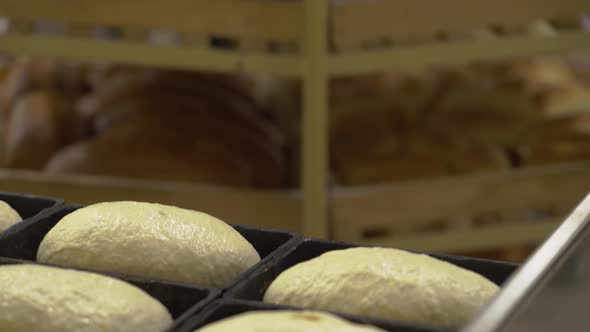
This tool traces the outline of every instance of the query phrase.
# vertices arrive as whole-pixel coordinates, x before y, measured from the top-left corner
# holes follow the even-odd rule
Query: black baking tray
[[[63,199],[16,193],[0,192],[0,200],[5,202],[18,212],[24,222],[34,221],[42,218],[44,213],[63,204]],[[4,231],[6,232],[10,232],[14,226],[13,226]]]
[[[196,314],[190,317],[177,325],[175,332],[192,332],[211,323],[239,314],[252,311],[269,310],[302,310],[301,308],[297,308],[286,306],[269,304],[265,303],[232,299],[224,299],[216,300]],[[374,319],[336,313],[332,313],[349,321],[362,324],[375,326],[390,332],[451,332],[454,330],[439,327],[411,324]]]
[[[342,242],[308,239],[304,239],[297,247],[292,248],[281,256],[269,262],[235,283],[233,287],[226,292],[224,297],[255,301],[262,301],[265,292],[274,279],[281,273],[287,269],[299,263],[316,257],[328,251],[346,249],[356,247],[361,247],[360,245]],[[425,253],[431,256],[475,272],[482,275],[498,285],[502,285],[519,266],[511,263],[481,259],[440,254]]]
[[[196,314],[210,303],[220,297],[221,291],[216,289],[199,287],[176,283],[114,273],[108,273],[92,272],[98,274],[110,276],[130,283],[140,288],[164,305],[167,308],[174,320],[173,324],[167,331],[175,331],[180,324]],[[44,264],[36,262],[24,260],[7,258],[0,258],[0,265],[17,264],[33,264],[51,266],[57,267],[51,264]],[[68,268],[74,270],[87,271],[89,270]]]
[[[47,233],[66,215],[84,206],[83,205],[71,204],[62,205],[60,209],[52,211],[34,222],[24,223],[20,225],[15,225],[11,232],[4,234],[0,234],[0,257],[4,257],[36,261],[37,250],[40,244]],[[261,261],[225,287],[229,288],[237,282],[267,263],[282,253],[295,247],[303,240],[301,236],[295,233],[262,229],[258,229],[246,226],[236,225],[231,225],[251,243],[257,251],[261,257]]]

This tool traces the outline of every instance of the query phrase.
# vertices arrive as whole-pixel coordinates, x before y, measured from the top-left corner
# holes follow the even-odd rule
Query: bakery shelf
[[[1,0],[0,5],[0,16],[7,17],[23,21],[46,21],[85,26],[117,26],[136,29],[162,29],[184,33],[203,34],[215,34],[223,36],[296,40],[301,38],[303,30],[303,6],[298,2],[291,2],[235,0],[172,0],[164,2],[151,0],[145,1],[137,0],[125,1],[109,0],[98,2],[86,0],[65,0],[58,3],[50,1]]]
[[[351,218],[344,213],[362,202],[374,199],[385,207],[385,195],[404,196],[392,186],[391,191],[376,189],[374,194],[359,195],[363,190],[331,190],[328,185],[328,82],[331,77],[378,71],[397,66],[409,67],[466,62],[590,47],[590,35],[580,29],[581,16],[590,12],[590,2],[583,0],[524,0],[516,2],[508,0],[482,1],[456,0],[443,2],[432,0],[403,1],[399,0],[311,0],[291,1],[227,0],[115,1],[63,0],[57,5],[51,1],[0,0],[0,17],[8,18],[8,32],[0,35],[0,52],[68,57],[92,61],[110,61],[153,66],[224,72],[243,71],[261,71],[300,78],[303,83],[302,199],[290,193],[220,191],[206,187],[176,187],[165,195],[135,184],[126,186],[114,181],[54,179],[37,174],[26,175],[2,171],[1,183],[11,190],[59,194],[72,200],[113,199],[134,195],[139,199],[168,201],[174,195],[181,202],[204,202],[194,208],[212,207],[212,213],[265,226],[272,220],[280,220],[282,229],[298,224],[307,235],[329,238],[331,229],[340,239]],[[146,36],[155,31],[173,32],[181,41],[171,46],[155,45]],[[122,29],[124,37],[117,40],[101,40],[91,33],[95,28],[105,27]],[[381,208],[373,211],[361,208],[358,222],[380,214],[378,218],[395,219],[396,211]],[[34,33],[34,21],[60,24],[63,31],[51,35]],[[209,44],[213,36],[229,39],[234,47],[220,49]],[[532,31],[530,26],[549,26],[550,33]],[[416,185],[415,189],[430,191],[426,185]],[[413,192],[412,196],[420,202],[421,193]],[[329,207],[330,194],[334,196],[333,207]],[[265,214],[252,215],[257,211],[269,211]]]
[[[301,59],[292,55],[282,55],[270,56],[262,54],[241,54],[226,51],[195,47],[178,48],[174,47],[156,47],[143,42],[131,41],[121,41],[113,42],[66,36],[27,35],[15,33],[8,33],[0,36],[0,52],[14,56],[25,55],[37,55],[61,57],[93,62],[114,62],[123,64],[138,65],[163,68],[232,73],[241,71],[256,72],[265,72],[287,76],[297,77],[301,75],[303,64]]]
[[[68,202],[87,204],[106,201],[127,200],[154,202],[177,205],[182,207],[196,209],[216,216],[223,220],[236,224],[253,225],[268,228],[301,231],[296,227],[300,225],[300,196],[297,192],[281,191],[240,191],[229,188],[168,182],[136,180],[102,177],[66,175],[52,175],[35,172],[7,170],[0,170],[0,188],[5,191],[24,192],[33,192],[39,195],[48,194],[64,198]]]
[[[293,44],[300,40],[303,32],[302,3],[234,0],[207,1],[203,0],[190,1],[180,0],[166,1],[109,1],[97,3],[90,1],[64,1],[58,6],[46,0],[32,5],[27,1],[13,0],[1,0],[0,5],[0,17],[5,17],[8,32],[0,37],[0,51],[13,55],[30,54],[70,57],[83,60],[116,62],[141,65],[224,72],[249,71],[261,71],[291,76],[299,76],[302,72],[302,62],[300,57],[294,54],[269,54],[265,52],[249,52],[250,49],[258,47],[262,49],[272,43]],[[149,42],[149,34],[155,32],[171,32],[178,38],[178,43],[166,48]],[[103,41],[94,34],[96,28],[118,28],[123,37],[118,40]],[[222,51],[209,46],[211,37],[225,38],[239,45],[237,49]],[[58,33],[51,35],[34,33],[34,24],[40,23],[58,25]]]
[[[442,2],[431,0],[403,1],[379,0],[370,1],[352,0],[335,5],[332,13],[333,17],[334,44],[338,48],[345,50],[378,40],[388,39],[394,42],[401,41],[429,39],[442,34],[462,34],[492,27],[510,31],[523,29],[540,20],[563,21],[579,20],[580,16],[590,11],[590,3],[583,0],[523,0],[516,2],[508,0],[482,1],[456,0]],[[437,13],[429,16],[428,13]]]
[[[428,181],[410,181],[403,183],[351,189],[336,189],[333,194],[332,212],[335,238],[339,240],[370,244],[375,244],[422,250],[456,252],[491,249],[504,246],[540,243],[587,192],[590,179],[590,162],[526,168],[487,175],[477,175]]]
[[[474,60],[483,61],[490,61],[518,56],[536,55],[577,50],[583,45],[590,45],[590,33],[579,31],[571,31],[552,36],[514,36],[487,40],[457,41],[452,43],[444,42],[435,42],[396,49],[392,48],[374,50],[362,52],[350,52],[331,55],[328,64],[328,72],[333,77],[381,71],[395,66],[408,69],[413,68],[419,68],[429,65],[449,65],[464,64]]]

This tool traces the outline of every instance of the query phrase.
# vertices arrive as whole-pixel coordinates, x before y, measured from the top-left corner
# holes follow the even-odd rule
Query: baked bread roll
[[[359,153],[398,153],[402,148],[402,136],[403,120],[400,113],[388,110],[384,111],[352,112],[346,114],[341,114],[334,119],[330,130],[331,156],[336,161],[351,155],[355,155]]]
[[[43,168],[53,154],[63,147],[79,138],[82,134],[78,127],[78,118],[68,100],[51,91],[39,91],[27,94],[19,98],[9,116],[5,136],[5,162],[7,167],[13,168],[39,170]]]
[[[571,67],[559,60],[541,57],[523,58],[505,62],[498,66],[495,73],[499,81],[503,83],[513,84],[526,93],[534,93],[570,84],[577,80]]]
[[[585,112],[570,116],[544,120],[538,122],[533,129],[538,136],[545,138],[553,138],[562,139],[566,138],[571,139],[584,139],[590,137],[590,112]]]
[[[545,118],[552,119],[574,116],[581,114],[587,114],[590,110],[590,87],[585,85],[580,84],[578,85],[565,86],[547,91],[537,96],[538,106]]]
[[[264,296],[264,302],[294,306],[310,309],[325,310],[363,316],[408,322],[432,324],[455,328],[463,327],[498,291],[498,286],[477,274],[425,255],[415,254],[395,249],[375,248],[354,248],[352,249],[331,251],[311,260],[298,264],[279,275],[268,288]]]
[[[449,170],[447,161],[438,155],[414,154],[396,154],[364,155],[349,155],[346,159],[342,158],[334,164],[338,182],[345,185],[361,185],[376,184],[397,181],[403,181],[439,177],[447,175]]]
[[[109,202],[91,205],[73,212],[63,218],[47,234],[41,243],[37,253],[37,260],[41,262],[100,271],[108,271],[155,278],[212,287],[222,287],[258,262],[261,258],[251,244],[229,225],[218,219],[203,213],[171,206],[138,202]]]
[[[162,332],[171,325],[172,319],[166,308],[143,291],[134,286],[113,278],[92,273],[35,265],[2,265],[0,269],[0,330],[14,332],[98,332],[102,331],[117,332]]]
[[[194,182],[239,187],[246,187],[254,184],[252,172],[247,163],[221,143],[210,139],[189,137],[181,133],[152,126],[146,127],[139,123],[114,129],[95,138],[72,145],[58,152],[48,163],[45,170],[50,173],[84,174],[188,182]]]
[[[185,145],[189,142],[198,141],[208,141],[215,142],[234,157],[244,161],[252,169],[253,185],[260,187],[276,187],[281,185],[284,181],[286,169],[286,162],[282,151],[281,143],[259,134],[244,121],[225,119],[208,108],[198,109],[189,109],[178,107],[162,113],[161,108],[155,112],[150,112],[148,108],[131,108],[136,111],[127,113],[126,118],[119,126],[118,130],[127,130],[131,125],[143,131],[128,136],[127,140],[144,140],[146,136],[162,141],[162,144],[170,145],[169,150],[177,149],[177,142],[165,143],[165,137],[174,136],[176,141],[181,141],[180,145]],[[103,135],[110,135],[110,129],[104,132]],[[159,137],[155,137],[154,132],[159,132]],[[186,154],[186,151],[179,151],[180,154]],[[161,125],[166,122],[166,126]]]
[[[428,131],[421,131],[415,130],[409,138],[408,150],[414,155],[430,156],[432,158],[437,158],[440,163],[444,164],[450,174],[462,174],[504,170],[511,167],[511,162],[506,152],[499,146],[492,144],[476,144],[476,142],[453,136],[436,134]]]
[[[522,158],[526,164],[536,165],[573,162],[585,160],[590,160],[590,137],[587,137],[583,140],[579,138],[575,139],[567,139],[569,138],[560,139],[544,140],[538,141],[533,144],[527,149],[521,149]]]
[[[534,111],[534,105],[532,100],[519,92],[506,89],[492,89],[481,83],[477,85],[460,85],[446,92],[438,101],[426,124],[431,130],[451,134],[461,133],[462,137],[478,142],[506,145],[518,144],[529,139],[529,128],[540,115]]]
[[[465,174],[474,173],[495,172],[511,168],[511,161],[507,153],[501,148],[493,146],[466,146],[457,148],[449,153],[450,158],[449,163],[452,174]]]
[[[331,314],[312,311],[257,311],[236,315],[217,322],[212,323],[194,332],[232,332],[236,331],[247,332],[290,332],[294,331],[317,332],[380,332],[384,331],[375,327],[351,323]]]
[[[19,213],[10,206],[10,205],[3,201],[0,201],[0,232],[4,231],[11,226],[23,220]]]

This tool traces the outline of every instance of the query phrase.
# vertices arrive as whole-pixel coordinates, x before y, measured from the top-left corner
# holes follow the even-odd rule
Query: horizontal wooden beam
[[[583,162],[575,164],[530,168],[499,173],[418,181],[410,181],[387,185],[346,189],[338,189],[333,192],[332,214],[337,228],[344,232],[351,229],[361,230],[369,228],[387,228],[388,226],[403,225],[429,224],[435,221],[482,215],[486,213],[524,211],[547,208],[559,208],[566,211],[573,209],[580,200],[587,194],[590,181],[590,164]]]
[[[124,179],[118,178],[66,175],[49,175],[40,173],[8,170],[0,170],[0,187],[2,191],[29,193],[64,198],[66,202],[86,204],[107,201],[129,200],[155,202],[189,208],[208,213],[230,223],[251,225],[261,227],[300,231],[301,205],[300,194],[296,192],[284,191],[243,191],[211,186],[184,184],[180,183]]]
[[[233,73],[238,72],[263,72],[281,75],[298,77],[302,75],[304,61],[297,55],[274,55],[251,52],[225,51],[194,47],[159,47],[140,42],[120,41],[105,41],[92,39],[41,35],[25,35],[10,33],[0,35],[0,53],[12,55],[26,55],[51,56],[69,58],[92,62],[107,62],[165,68]]]
[[[374,0],[370,1],[360,0],[347,0],[333,6],[333,26],[335,45],[352,45],[385,37],[397,39],[433,37],[435,34],[443,32],[460,33],[485,28],[490,26],[519,27],[523,28],[541,19],[580,19],[583,14],[590,12],[590,3],[586,0],[485,0],[481,1],[465,0],[448,0],[444,1],[428,0]]]
[[[342,76],[381,71],[390,69],[401,68],[405,69],[423,67],[431,65],[451,65],[467,63],[473,61],[483,61],[496,60],[513,57],[572,51],[580,49],[590,48],[590,33],[578,32],[571,32],[567,33],[561,33],[555,36],[520,36],[483,40],[430,43],[420,46],[413,46],[367,51],[352,52],[332,55],[329,61],[329,71],[332,76]]]
[[[301,38],[303,31],[303,6],[297,2],[230,0],[169,0],[165,1],[153,0],[104,0],[100,1],[86,0],[0,0],[0,16],[32,21],[49,21],[59,23],[98,26],[111,26],[133,28],[166,30],[199,34],[217,34],[223,36],[286,40],[296,41]]]
[[[519,246],[534,245],[541,243],[561,224],[562,220],[554,220],[538,223],[528,223],[491,226],[467,230],[457,230],[449,232],[439,232],[428,234],[410,234],[406,235],[400,234],[399,237],[375,240],[359,240],[364,244],[391,247],[409,250],[450,253],[473,252],[489,250],[494,250]]]

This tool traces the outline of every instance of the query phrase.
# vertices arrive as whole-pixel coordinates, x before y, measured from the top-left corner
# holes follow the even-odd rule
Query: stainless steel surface
[[[538,250],[515,274],[507,283],[497,297],[483,313],[466,328],[462,332],[509,332],[590,331],[590,196],[588,196]]]

